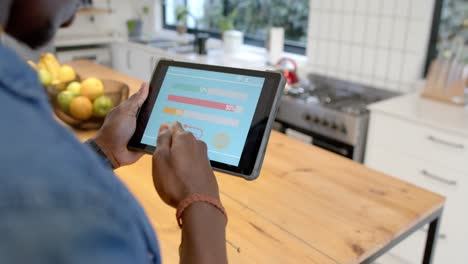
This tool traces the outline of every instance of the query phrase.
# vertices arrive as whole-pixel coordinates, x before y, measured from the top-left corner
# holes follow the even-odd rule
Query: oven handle
[[[313,140],[313,144],[318,146],[335,152],[348,157],[349,155],[349,151],[346,149],[337,147],[333,145],[326,142],[321,141],[314,138]]]

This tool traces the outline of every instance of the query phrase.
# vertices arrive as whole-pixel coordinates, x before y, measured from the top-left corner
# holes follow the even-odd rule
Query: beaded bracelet
[[[198,202],[202,202],[207,203],[211,205],[221,211],[225,218],[227,223],[227,216],[226,212],[219,199],[206,195],[200,194],[192,194],[180,202],[177,208],[176,215],[176,217],[179,227],[182,227],[182,215],[185,210],[186,209],[191,205],[194,203]]]

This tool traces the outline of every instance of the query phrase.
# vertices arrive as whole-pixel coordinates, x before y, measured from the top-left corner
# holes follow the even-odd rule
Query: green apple
[[[68,112],[70,104],[70,103],[76,96],[71,92],[67,90],[60,92],[57,97],[57,100],[60,107],[63,111]]]
[[[42,69],[38,71],[38,74],[41,84],[46,87],[51,85],[53,80],[52,79],[52,75],[46,70]]]
[[[103,95],[95,99],[93,103],[93,112],[95,116],[100,117],[105,117],[108,113],[114,106],[112,100],[107,96]]]
[[[66,90],[69,91],[76,96],[80,95],[81,88],[81,84],[78,82],[74,82],[70,83],[67,87]]]

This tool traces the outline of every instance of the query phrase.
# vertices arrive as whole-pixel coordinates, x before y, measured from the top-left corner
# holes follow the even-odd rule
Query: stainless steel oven
[[[359,162],[363,161],[370,112],[366,109],[369,104],[396,96],[396,93],[328,77],[311,74],[307,85],[287,89],[282,99],[276,120],[276,128],[281,131],[291,136]]]

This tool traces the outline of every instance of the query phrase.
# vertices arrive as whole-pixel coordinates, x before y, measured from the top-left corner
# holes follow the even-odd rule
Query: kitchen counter
[[[429,99],[421,98],[419,94],[410,94],[374,104],[369,107],[371,110],[402,118],[412,122],[419,123],[426,126],[435,126],[441,130],[457,134],[461,136],[468,137],[468,106],[462,107],[447,104]]]
[[[164,54],[163,57],[171,59],[190,62],[225,66],[229,67],[248,68],[262,70],[275,68],[267,64],[267,59],[268,55],[265,49],[263,48],[247,45],[240,46],[237,52],[230,54],[225,53],[222,47],[222,43],[218,40],[210,39],[208,46],[208,54],[204,55],[200,55],[195,52],[183,53],[175,52],[153,46],[150,44],[145,44],[127,40],[116,42],[123,44],[132,49],[143,50],[149,52],[155,52],[160,54]],[[300,67],[305,66],[306,62],[305,57],[296,54],[284,53],[284,56],[295,59]],[[163,34],[162,39],[171,39],[171,38]]]
[[[440,215],[444,202],[443,197],[367,168],[352,161],[313,146],[302,143],[277,132],[272,132],[260,178],[252,182],[217,173],[222,201],[228,213],[227,240],[228,255],[231,263],[317,263],[321,264],[342,263],[350,264],[366,262],[383,253],[391,246],[399,241],[416,228]],[[147,155],[135,164],[116,170],[117,174],[144,207],[155,229],[161,244],[164,263],[178,263],[178,248],[180,241],[180,231],[175,220],[174,210],[165,205],[158,197],[154,189],[151,174],[151,156]],[[128,84],[133,92],[140,86],[141,82],[101,66],[84,61],[71,62],[82,77],[96,76],[105,79],[113,79],[122,81]],[[93,131],[75,133],[81,141],[93,135]]]
[[[136,48],[163,53],[170,58],[178,60],[200,63],[226,66],[231,67],[250,68],[263,70],[267,68],[274,69],[271,65],[267,64],[268,53],[264,47],[259,47],[245,44],[239,47],[237,52],[230,54],[226,54],[223,49],[223,44],[221,40],[213,38],[209,38],[207,42],[207,48],[208,54],[204,55],[200,55],[195,52],[185,53],[169,52],[165,49],[159,48],[150,44],[144,44],[129,40],[121,41],[119,42],[128,42],[129,46]],[[161,30],[155,34],[154,39],[174,41],[181,43],[190,43],[195,37],[191,34],[180,35],[173,30]],[[297,62],[299,69],[305,68],[307,61],[306,56],[292,53],[284,52],[282,56],[294,59]]]

